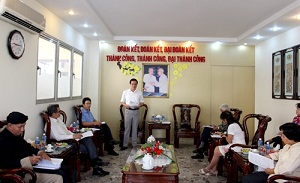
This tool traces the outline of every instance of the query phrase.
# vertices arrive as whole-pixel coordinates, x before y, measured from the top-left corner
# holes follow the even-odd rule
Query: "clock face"
[[[21,32],[17,30],[13,30],[9,35],[8,40],[8,49],[11,56],[15,59],[19,59],[23,54],[25,50],[25,45],[24,38]]]

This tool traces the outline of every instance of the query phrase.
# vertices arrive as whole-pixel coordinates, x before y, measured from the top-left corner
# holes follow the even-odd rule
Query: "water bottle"
[[[46,141],[47,139],[46,135],[47,134],[43,133],[41,141],[41,148],[44,148],[46,146],[46,142],[48,141]]]
[[[162,122],[164,122],[165,118],[165,116],[166,115],[162,114],[162,120],[161,118]]]
[[[76,122],[73,122],[72,127],[75,128],[76,128],[77,124]]]
[[[40,141],[39,137],[36,137],[35,140],[35,144],[36,148],[40,148]]]
[[[266,154],[269,154],[270,152],[270,145],[268,141],[266,144]]]
[[[155,114],[152,114],[152,120],[154,123],[155,119]]]
[[[263,147],[263,142],[261,138],[259,138],[258,143],[258,149],[259,153],[262,153]]]

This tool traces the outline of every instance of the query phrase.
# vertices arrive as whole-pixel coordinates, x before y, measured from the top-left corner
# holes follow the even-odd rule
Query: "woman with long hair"
[[[199,171],[200,174],[209,175],[217,175],[218,173],[217,169],[217,165],[221,156],[225,156],[225,153],[228,152],[229,148],[232,144],[245,144],[245,140],[244,133],[240,124],[240,123],[235,121],[233,116],[231,112],[229,111],[225,111],[221,113],[220,118],[222,120],[223,124],[227,124],[228,126],[227,132],[222,136],[224,137],[225,136],[228,143],[227,145],[218,146],[215,148],[213,157],[209,165],[205,168],[201,168]],[[241,147],[234,147],[233,150],[236,151],[240,151]]]

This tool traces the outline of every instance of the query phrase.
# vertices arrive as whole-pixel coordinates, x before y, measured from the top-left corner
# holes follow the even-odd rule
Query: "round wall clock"
[[[25,50],[25,43],[24,38],[21,32],[17,30],[12,30],[14,31],[11,31],[8,37],[8,42],[7,44],[9,52],[12,57],[12,58],[17,59],[21,58]]]

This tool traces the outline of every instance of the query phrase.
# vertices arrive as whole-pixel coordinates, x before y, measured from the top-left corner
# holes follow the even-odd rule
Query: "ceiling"
[[[96,0],[35,0],[62,19],[87,38],[93,40],[103,40],[107,42],[124,41],[132,40],[137,41],[173,41],[212,42],[219,41],[225,44],[233,44],[240,45],[246,43],[249,45],[255,45],[270,38],[300,25],[300,20],[296,19],[296,15],[300,14],[300,0],[195,0]],[[72,10],[76,12],[75,15],[69,15],[67,11]],[[275,26],[282,29],[275,31],[270,30]],[[262,37],[259,40],[254,38],[257,34]],[[89,25],[87,28],[83,27],[85,23]],[[92,35],[97,32],[97,36]]]

